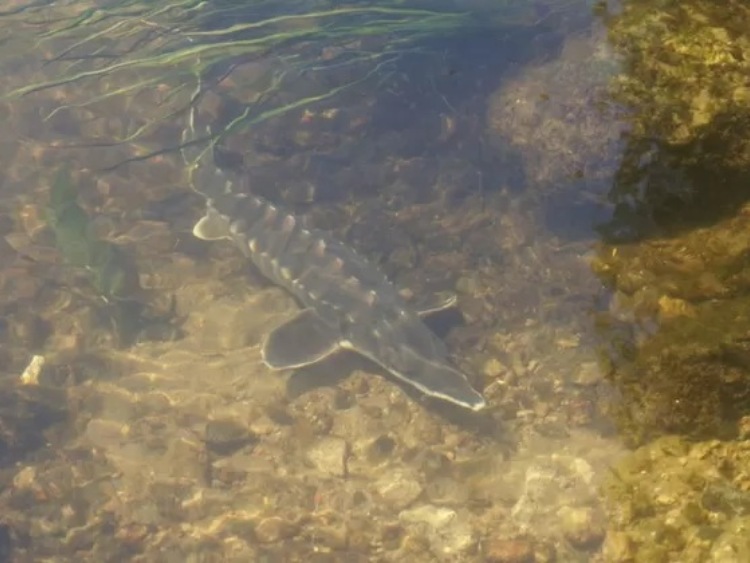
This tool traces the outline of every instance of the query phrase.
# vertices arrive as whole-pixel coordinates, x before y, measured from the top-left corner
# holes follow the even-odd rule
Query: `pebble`
[[[421,524],[426,526],[426,537],[432,550],[447,556],[455,556],[460,553],[472,549],[475,544],[472,527],[458,516],[457,512],[448,508],[431,505],[424,505],[399,512],[399,519],[405,523]]]
[[[271,434],[279,429],[279,425],[270,417],[266,415],[262,415],[250,423],[249,430],[257,436],[265,436]]]
[[[665,295],[660,297],[658,301],[659,313],[659,317],[662,322],[680,317],[694,317],[696,314],[694,307],[686,301],[681,299],[672,298]]]
[[[324,548],[327,550],[346,550],[350,539],[348,526],[344,523],[332,524],[323,526],[313,527],[310,529],[311,535],[314,539],[316,549]]]
[[[24,489],[31,489],[36,485],[37,479],[36,469],[32,466],[27,466],[18,472],[13,479],[13,486],[17,489],[23,490]]]
[[[585,507],[562,507],[558,512],[563,533],[573,546],[580,549],[592,549],[598,547],[604,539],[605,532],[603,527],[591,508]]]
[[[86,438],[93,446],[101,448],[107,448],[118,445],[127,435],[128,431],[128,427],[118,422],[102,419],[93,419],[88,422],[84,434]]]
[[[426,497],[435,504],[444,505],[462,505],[467,502],[469,494],[467,485],[448,477],[435,477],[430,479],[426,486]]]
[[[449,524],[456,516],[456,512],[454,510],[442,507],[438,507],[433,505],[423,505],[411,509],[402,511],[399,515],[399,519],[405,522],[414,523],[423,523],[434,529],[442,528]]]
[[[177,439],[170,442],[164,455],[164,462],[170,469],[170,476],[177,479],[190,479],[199,482],[203,482],[206,477],[206,467],[205,463],[206,457],[205,444],[191,439]],[[154,443],[154,449],[158,449],[158,445]]]
[[[635,555],[635,548],[633,542],[625,532],[609,532],[603,544],[602,553],[604,560],[614,563],[625,563],[633,560]]]
[[[573,383],[582,386],[594,386],[602,380],[602,371],[597,362],[593,361],[583,362],[573,377]]]
[[[21,375],[20,379],[22,385],[39,385],[39,376],[45,363],[45,357],[38,355],[33,355],[30,362]]]
[[[366,446],[366,455],[367,459],[373,466],[384,462],[389,459],[397,445],[394,439],[387,435],[381,435]]]
[[[458,293],[463,294],[473,295],[477,293],[478,289],[478,282],[476,279],[468,277],[461,277],[457,280],[455,288]]]
[[[244,426],[233,420],[226,419],[224,420],[214,420],[210,421],[206,424],[205,437],[206,446],[212,452],[219,455],[229,455],[233,453],[254,440],[254,436]]]
[[[423,488],[417,480],[411,474],[401,471],[391,471],[376,482],[375,486],[378,493],[387,504],[396,509],[402,509],[408,506],[422,494]]]
[[[344,476],[347,471],[346,460],[348,452],[348,446],[345,440],[335,437],[326,437],[319,440],[308,449],[307,456],[309,461],[320,471],[333,476]]]
[[[485,362],[482,370],[484,375],[489,378],[494,378],[498,377],[509,369],[501,362],[495,358],[491,358]]]
[[[738,437],[742,440],[746,440],[750,439],[750,415],[745,415],[739,419],[738,424]]]
[[[522,538],[508,539],[498,539],[489,539],[485,544],[484,554],[486,563],[533,563],[535,560],[533,544],[528,540]]]
[[[39,206],[31,204],[27,204],[22,206],[18,214],[19,219],[25,233],[33,240],[47,225],[44,211]]]
[[[261,520],[255,528],[255,535],[257,540],[261,543],[271,543],[292,537],[297,533],[298,526],[280,517],[274,516]]]

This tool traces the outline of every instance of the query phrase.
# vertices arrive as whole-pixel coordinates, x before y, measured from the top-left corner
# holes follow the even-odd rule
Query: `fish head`
[[[473,388],[465,374],[460,371],[450,364],[447,359],[439,357],[426,358],[409,348],[402,348],[399,352],[399,361],[395,362],[392,371],[396,376],[410,384],[426,394],[474,411],[483,410],[487,405],[485,398]]]
[[[442,341],[415,317],[397,325],[373,322],[360,324],[354,330],[348,331],[341,346],[352,350],[374,361],[399,380],[427,395],[476,411],[482,410],[487,405],[484,397],[472,387],[467,377],[450,363],[447,351]]]

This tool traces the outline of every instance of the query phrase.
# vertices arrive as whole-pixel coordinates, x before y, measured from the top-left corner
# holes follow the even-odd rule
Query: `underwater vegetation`
[[[629,115],[625,151],[608,197],[614,208],[613,218],[599,228],[602,238],[591,268],[614,294],[607,309],[596,314],[602,361],[619,396],[614,412],[621,436],[635,451],[613,466],[612,474],[602,488],[610,524],[602,554],[606,561],[741,561],[749,558],[747,448],[750,425],[750,91],[750,7],[746,2],[662,1],[656,3],[634,0],[623,3],[621,11],[603,15],[612,44],[622,59],[622,71],[610,83],[609,94]]]
[[[621,426],[626,439],[637,445],[663,434],[676,433],[694,438],[737,436],[737,422],[750,411],[750,223],[748,212],[750,189],[750,92],[746,77],[750,74],[750,11],[746,3],[674,2],[670,0],[658,3],[628,2],[619,14],[605,16],[610,38],[624,62],[623,72],[612,80],[610,94],[627,108],[630,117],[626,151],[609,196],[615,207],[612,220],[601,227],[603,240],[592,268],[615,294],[608,311],[598,317],[611,379],[622,395]]]
[[[669,235],[697,226],[711,224],[719,218],[734,214],[750,196],[750,87],[747,81],[750,71],[750,7],[744,2],[735,0],[719,3],[700,0],[685,2],[667,0],[656,3],[636,0],[624,3],[621,13],[605,16],[609,39],[621,58],[623,70],[611,84],[610,93],[613,100],[628,109],[630,115],[626,149],[609,198],[616,206],[614,218],[600,232],[611,241],[624,241],[652,235]]]
[[[58,102],[43,109],[49,121],[68,113],[84,123],[104,105],[120,105],[130,118],[124,127],[92,134],[91,145],[153,142],[150,136],[172,125],[213,91],[229,92],[245,107],[220,127],[214,127],[217,137],[340,96],[359,85],[382,91],[398,73],[397,62],[406,56],[439,58],[445,54],[437,40],[472,36],[477,33],[501,35],[509,30],[534,26],[558,10],[552,3],[520,2],[492,1],[472,3],[470,7],[452,0],[434,2],[384,0],[343,4],[330,0],[279,2],[260,0],[241,2],[183,0],[166,5],[122,0],[92,7],[78,2],[61,6],[43,6],[33,1],[0,16],[25,32],[24,39],[4,56],[30,49],[45,53],[46,59],[35,80],[6,86],[0,97],[8,100],[56,91]],[[143,148],[135,159],[141,160],[179,148],[159,142],[160,149]]]
[[[57,246],[65,260],[72,266],[84,269],[92,285],[103,299],[109,301],[133,297],[139,289],[138,274],[135,266],[124,252],[116,245],[98,238],[94,224],[77,200],[77,190],[67,170],[60,170],[57,175],[50,191],[50,201],[47,213],[49,224],[54,233]]]
[[[56,12],[46,7],[43,16],[54,24],[36,38],[35,46],[51,54],[46,67],[56,69],[37,83],[27,83],[4,94],[8,99],[62,87],[76,88],[72,103],[61,103],[50,112],[49,118],[64,110],[80,111],[95,104],[154,95],[155,90],[166,92],[153,115],[120,134],[119,143],[139,139],[186,111],[203,95],[194,91],[197,76],[206,87],[231,81],[235,90],[249,89],[257,93],[246,114],[231,125],[236,127],[245,120],[258,122],[335,95],[381,71],[385,65],[415,48],[414,42],[425,37],[451,33],[480,24],[467,13],[456,9],[434,10],[408,7],[399,2],[358,3],[342,6],[334,2],[287,2],[282,5],[261,0],[239,4],[232,2],[195,2],[190,0],[157,7],[148,2],[112,2],[102,7],[67,6]],[[292,100],[284,95],[288,82],[305,77],[323,75],[330,70],[349,74],[342,86],[323,85]],[[20,25],[34,29],[41,9],[30,3],[28,9],[13,15]]]
[[[746,561],[750,556],[750,515],[750,475],[747,470],[750,457],[749,441],[723,442],[712,440],[696,443],[674,436],[666,436],[639,449],[616,466],[602,488],[606,499],[609,528],[603,551],[604,560],[610,562],[636,561],[646,563],[669,561],[696,563],[707,561]]]
[[[167,322],[167,317],[151,314],[144,300],[145,296],[140,286],[137,265],[121,247],[98,236],[95,223],[78,203],[76,187],[67,169],[61,169],[57,174],[50,191],[50,201],[47,210],[48,223],[54,235],[57,248],[67,264],[80,271],[93,290],[93,298],[89,300],[92,307],[100,312],[107,321],[120,345],[125,346],[133,342],[143,330],[155,323],[162,324]]]

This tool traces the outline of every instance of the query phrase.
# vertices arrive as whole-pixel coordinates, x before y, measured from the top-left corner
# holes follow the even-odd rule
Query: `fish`
[[[268,333],[261,342],[261,359],[271,370],[294,370],[320,362],[343,350],[349,350],[375,363],[396,379],[426,395],[474,411],[486,408],[487,401],[470,383],[467,377],[451,363],[446,345],[423,321],[427,316],[456,304],[454,296],[416,310],[378,267],[326,231],[308,226],[304,219],[257,195],[237,190],[226,172],[214,165],[211,172],[203,171],[194,177],[210,183],[214,187],[198,186],[193,188],[205,197],[205,212],[191,230],[195,237],[206,241],[229,240],[250,260],[265,277],[291,294],[300,306],[300,312]]]

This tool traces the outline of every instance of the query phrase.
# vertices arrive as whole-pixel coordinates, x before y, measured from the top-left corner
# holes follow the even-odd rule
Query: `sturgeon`
[[[376,363],[395,378],[427,395],[477,412],[487,406],[484,397],[473,388],[466,376],[452,365],[446,345],[423,321],[423,317],[454,303],[455,299],[421,311],[412,307],[380,269],[349,247],[322,230],[308,227],[303,220],[259,196],[238,191],[226,173],[214,164],[208,170],[199,162],[193,164],[193,189],[205,197],[206,211],[193,227],[193,235],[202,240],[228,239],[253,263],[264,276],[293,295],[302,307],[298,314],[269,333],[261,342],[262,361],[273,370],[297,369],[319,362],[341,350],[350,350]]]

